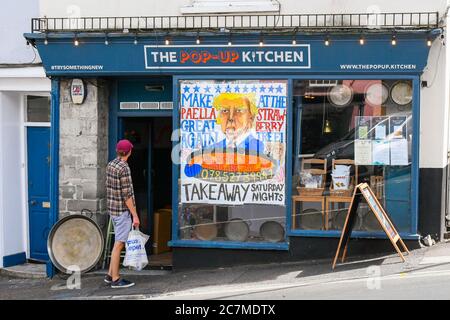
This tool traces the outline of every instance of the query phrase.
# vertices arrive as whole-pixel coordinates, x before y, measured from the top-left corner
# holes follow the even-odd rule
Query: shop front
[[[101,83],[108,98],[106,120],[97,121],[107,127],[107,158],[114,158],[114,145],[119,138],[128,138],[136,145],[135,153],[130,161],[143,228],[154,237],[148,250],[154,254],[164,245],[172,254],[174,268],[205,267],[262,262],[274,262],[304,259],[331,258],[336,249],[354,187],[363,181],[369,184],[409,246],[416,247],[422,231],[418,224],[420,213],[418,204],[420,184],[419,177],[420,77],[427,63],[430,42],[439,35],[439,30],[430,28],[394,33],[380,30],[363,33],[340,32],[328,33],[248,33],[181,32],[169,38],[163,34],[109,34],[60,32],[44,34],[34,33],[25,36],[37,46],[47,73],[54,83],[53,108],[59,109],[60,101],[66,102],[59,84],[77,78]],[[351,253],[372,253],[390,249],[389,242],[366,205],[360,204],[353,236],[356,240]],[[155,215],[163,209],[171,212],[170,222],[165,224]],[[154,233],[165,234],[167,239],[158,244]],[[61,177],[59,189],[53,189],[53,197],[61,199]],[[52,207],[55,220],[64,210]],[[96,199],[102,202],[100,187]],[[56,121],[64,122],[63,113]],[[60,149],[67,145],[60,139]],[[100,169],[99,184],[104,179]],[[107,163],[97,161],[98,168]],[[60,157],[60,168],[66,159]]]

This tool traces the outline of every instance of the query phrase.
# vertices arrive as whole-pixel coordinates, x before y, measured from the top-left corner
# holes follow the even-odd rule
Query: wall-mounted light
[[[427,39],[427,46],[430,47],[432,46],[432,40],[429,36]]]
[[[169,45],[170,44],[170,40],[169,37],[166,37],[165,40],[165,45]]]
[[[105,45],[109,45],[109,43],[108,38],[106,32],[105,34],[105,38],[104,43]]]
[[[262,34],[259,39],[259,45],[260,47],[264,46],[264,40]]]
[[[75,35],[74,42],[74,46],[79,46],[79,41],[77,35]]]
[[[295,32],[293,36],[292,43],[292,45],[296,45],[297,43],[296,39],[297,33]]]
[[[196,44],[199,45],[201,43],[199,34],[197,32]]]
[[[324,43],[325,46],[329,46],[330,44],[330,40],[329,36],[326,36]]]
[[[391,41],[391,45],[394,46],[397,44],[397,39],[395,35],[392,35]]]
[[[228,39],[228,46],[232,46],[232,39],[231,32]]]
[[[47,45],[48,45],[48,41],[47,34],[45,36],[44,44]]]
[[[134,42],[134,45],[137,45],[138,44],[137,35],[135,35],[134,40],[133,44]]]

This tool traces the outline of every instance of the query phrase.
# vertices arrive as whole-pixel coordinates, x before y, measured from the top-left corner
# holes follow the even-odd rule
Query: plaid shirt
[[[110,215],[117,216],[128,210],[125,201],[131,197],[133,200],[133,204],[135,205],[134,193],[130,169],[127,162],[118,157],[108,163],[106,170],[107,207],[107,209]]]

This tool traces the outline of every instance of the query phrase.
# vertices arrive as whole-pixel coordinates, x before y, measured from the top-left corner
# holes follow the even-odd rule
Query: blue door
[[[47,239],[49,232],[50,196],[50,127],[27,127],[27,151],[28,173],[28,195],[29,219],[30,259],[45,261],[49,260],[47,249]]]

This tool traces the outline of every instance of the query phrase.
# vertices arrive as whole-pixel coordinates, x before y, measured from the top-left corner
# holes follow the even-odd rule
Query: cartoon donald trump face
[[[255,95],[250,94],[232,93],[223,93],[214,98],[213,106],[218,113],[217,115],[216,122],[221,126],[221,130],[225,135],[228,143],[235,143],[238,138],[243,136],[253,128],[255,117],[257,113],[257,107],[255,103]]]

